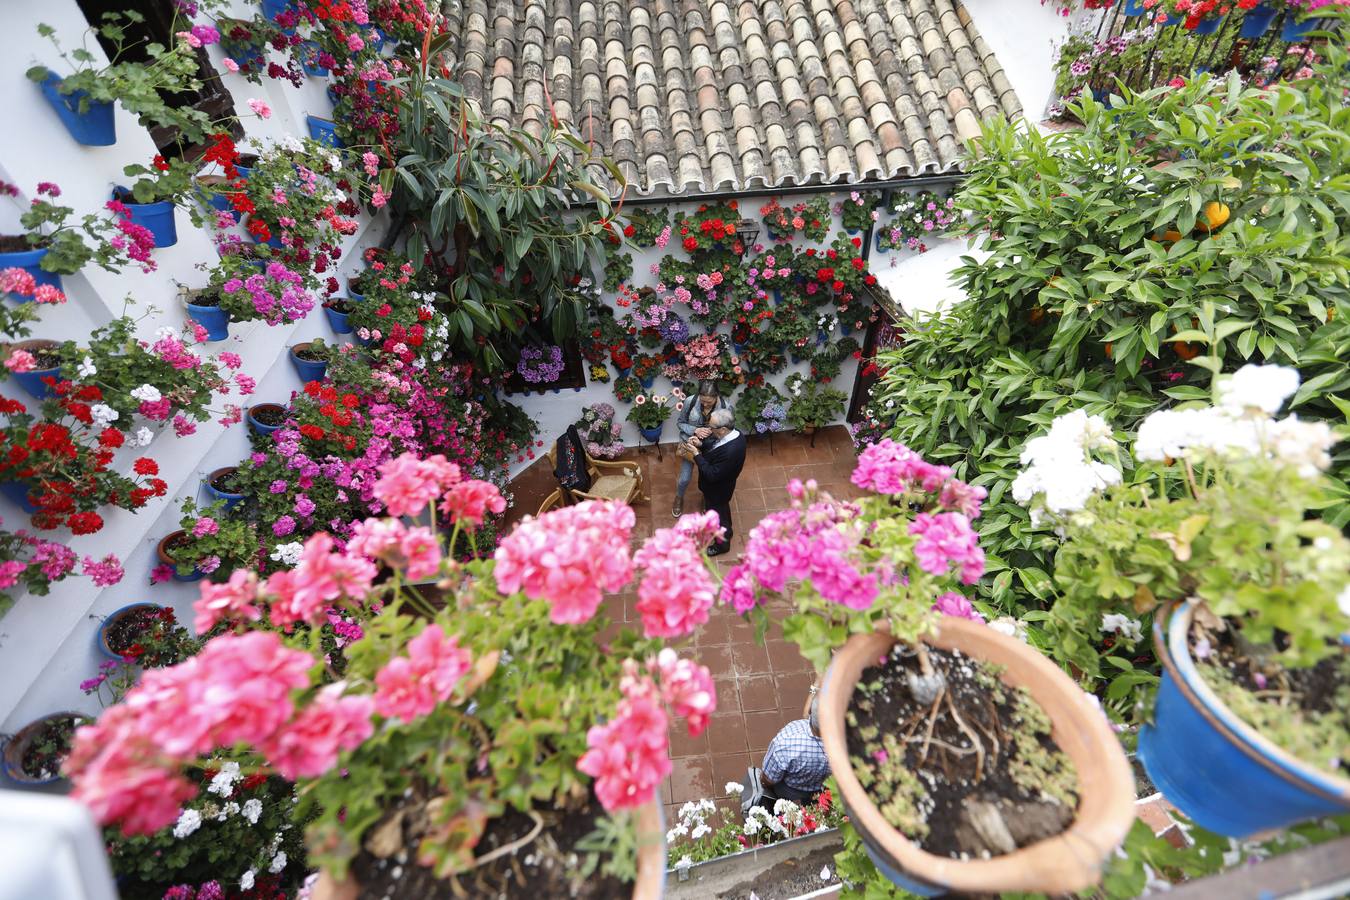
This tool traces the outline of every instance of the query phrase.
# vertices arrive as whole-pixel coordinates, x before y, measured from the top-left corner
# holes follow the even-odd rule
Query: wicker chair
[[[544,501],[537,513],[541,515],[555,506],[568,505],[585,500],[616,500],[630,504],[636,500],[650,500],[649,496],[643,492],[643,478],[640,464],[635,461],[617,461],[597,460],[585,454],[587,469],[591,479],[591,487],[585,491],[564,488],[560,485]],[[551,469],[556,467],[557,455],[556,447],[549,450],[548,457]]]

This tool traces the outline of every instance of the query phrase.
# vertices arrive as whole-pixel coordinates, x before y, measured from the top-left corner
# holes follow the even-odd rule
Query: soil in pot
[[[185,532],[179,531],[167,537],[159,547],[159,554],[161,562],[175,566],[179,563],[178,551],[188,543],[189,539]]]
[[[1274,659],[1261,662],[1255,648],[1243,649],[1237,632],[1222,620],[1202,610],[1198,611],[1188,639],[1198,672],[1225,705],[1244,722],[1297,759],[1317,769],[1343,777],[1350,776],[1350,654],[1336,653],[1308,668],[1287,668]]]
[[[451,879],[438,879],[431,869],[414,862],[418,844],[432,826],[430,811],[437,800],[411,799],[367,834],[362,852],[353,860],[351,873],[360,886],[360,900],[380,898],[391,900],[459,900],[464,897],[522,898],[580,898],[590,900],[625,900],[632,896],[632,885],[598,871],[585,874],[575,846],[594,831],[603,811],[593,797],[584,808],[563,811],[543,810],[536,811],[544,825],[532,839],[524,841],[535,829],[535,820],[513,809],[490,822],[475,850],[480,860],[499,849],[521,842],[519,847]]]
[[[208,307],[217,307],[221,304],[221,299],[218,292],[212,291],[189,296],[187,302],[195,306]]]
[[[210,483],[213,488],[221,493],[233,495],[243,494],[245,487],[244,480],[236,468],[228,468],[215,472],[210,479]]]
[[[297,358],[305,361],[316,362],[327,362],[330,354],[326,351],[316,351],[308,344],[302,345],[297,345],[293,348],[293,352]]]
[[[106,641],[110,650],[120,656],[137,655],[129,652],[140,640],[143,634],[152,627],[156,621],[162,617],[163,609],[147,606],[129,610],[121,614],[104,632]]]
[[[59,775],[62,763],[69,754],[75,729],[87,721],[86,717],[72,714],[61,714],[45,720],[31,735],[18,765],[25,775],[36,780],[50,779]]]
[[[0,235],[0,253],[24,253],[39,249],[46,245],[45,239],[36,244],[30,243],[26,235]]]
[[[852,697],[846,719],[847,744],[854,771],[887,822],[930,853],[957,859],[984,859],[1008,853],[1063,832],[1072,824],[1078,802],[1078,780],[1072,761],[1050,740],[1051,721],[1025,690],[1001,683],[998,668],[954,651],[923,647],[920,653],[898,643],[879,665],[865,668]]]
[[[336,298],[323,303],[325,307],[343,315],[350,315],[353,311],[355,307],[350,301],[343,299]]]
[[[62,363],[62,358],[53,348],[43,347],[24,348],[34,357],[36,370],[45,370],[59,368]]]
[[[251,408],[250,414],[255,421],[265,426],[281,426],[286,420],[286,411],[277,404],[266,404]]]

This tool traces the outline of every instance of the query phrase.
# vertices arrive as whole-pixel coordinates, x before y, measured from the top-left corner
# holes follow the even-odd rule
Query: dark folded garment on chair
[[[558,438],[556,445],[556,462],[554,474],[561,486],[566,490],[586,492],[591,488],[592,482],[588,470],[586,455],[579,433],[575,425],[571,425],[563,435]]]

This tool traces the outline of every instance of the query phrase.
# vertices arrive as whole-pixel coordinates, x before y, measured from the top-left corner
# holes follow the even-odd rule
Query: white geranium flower
[[[262,812],[262,803],[258,798],[249,799],[243,806],[242,813],[245,819],[251,824],[256,824]]]
[[[199,829],[202,823],[202,819],[198,810],[189,808],[182,811],[173,829],[173,836],[178,839],[183,839],[189,836]]]
[[[160,391],[152,385],[148,384],[144,384],[132,390],[129,394],[136,399],[145,402],[158,402],[162,396]]]
[[[135,446],[143,447],[148,445],[153,441],[154,435],[147,427],[139,427],[134,435],[133,439]]]
[[[101,427],[105,427],[119,418],[120,414],[115,410],[105,404],[99,403],[93,405],[90,409],[90,413],[94,420],[95,424]]]
[[[712,833],[712,828],[700,821],[691,834],[692,839],[697,840],[706,835]]]
[[[277,545],[270,555],[271,559],[288,566],[294,566],[298,564],[303,553],[303,545],[299,542],[290,542]]]
[[[255,879],[255,870],[249,869],[240,877],[240,888],[245,891],[250,890],[254,887]]]
[[[216,817],[216,821],[225,821],[231,816],[239,814],[241,810],[240,805],[234,801],[230,801],[224,805],[220,812]]]
[[[234,783],[241,777],[239,763],[230,761],[222,764],[220,771],[213,777],[207,789],[209,793],[213,793],[223,797],[228,797],[232,791]]]
[[[723,790],[729,795],[740,796],[744,791],[744,786],[739,783],[732,781],[734,782],[727,782]]]
[[[673,843],[676,838],[688,835],[689,831],[688,827],[683,824],[678,824],[667,831],[666,839],[668,843]]]
[[[79,378],[84,379],[90,378],[97,374],[98,371],[96,366],[91,359],[86,358],[81,360],[80,364],[77,370],[77,374]]]
[[[1102,619],[1101,628],[1103,632],[1112,633],[1117,633],[1133,643],[1142,639],[1142,633],[1139,621],[1122,614],[1105,614]]]
[[[1250,410],[1257,410],[1273,416],[1300,385],[1299,371],[1288,366],[1247,364],[1227,378],[1220,381],[1218,387],[1219,405],[1239,413]]]
[[[283,850],[276,853],[269,866],[269,871],[274,874],[278,874],[286,867],[288,860],[286,853]]]

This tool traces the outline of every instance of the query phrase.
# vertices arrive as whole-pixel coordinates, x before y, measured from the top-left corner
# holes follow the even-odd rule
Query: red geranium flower
[[[152,458],[143,457],[136,460],[133,465],[133,469],[137,474],[147,476],[159,474],[159,468],[156,462]]]

